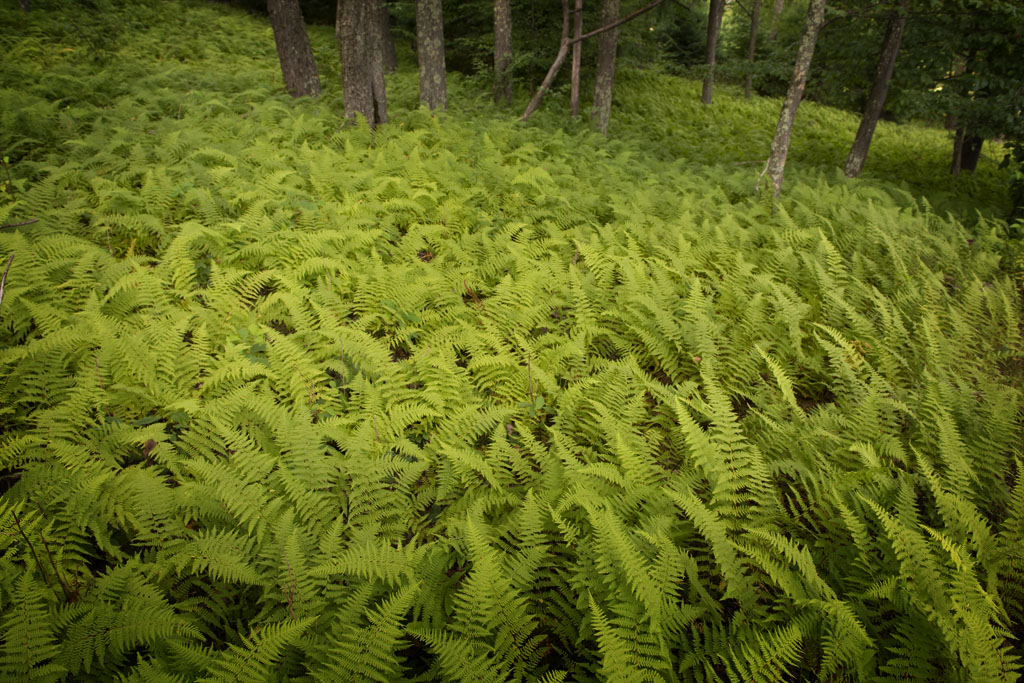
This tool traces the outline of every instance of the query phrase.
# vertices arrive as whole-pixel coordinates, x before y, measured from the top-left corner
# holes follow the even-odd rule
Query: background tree
[[[385,73],[392,73],[396,71],[397,67],[397,57],[394,38],[392,34],[390,16],[386,0],[381,0],[381,9],[378,14],[380,24],[378,29],[382,44],[383,67]]]
[[[512,75],[510,69],[512,61],[512,26],[511,9],[509,0],[493,0],[494,24],[494,99],[496,103],[510,104],[512,97]]]
[[[268,0],[267,7],[286,89],[293,96],[318,96],[322,90],[314,57],[306,31],[298,0]]]
[[[416,20],[417,54],[419,65],[419,84],[420,102],[431,109],[445,109],[447,105],[446,74],[442,6],[441,0],[416,0]]]
[[[707,71],[703,80],[702,93],[702,100],[704,104],[711,104],[712,100],[714,83],[714,75],[717,58],[717,48],[719,35],[725,7],[725,0],[710,0],[708,19],[705,62]]]
[[[766,171],[772,183],[774,196],[780,196],[785,164],[794,121],[806,84],[812,58],[819,33],[824,23],[824,15],[826,0],[810,0],[804,34],[797,55],[789,88],[783,104],[766,167]]]
[[[879,57],[877,70],[858,129],[844,168],[845,174],[851,178],[859,175],[864,165],[874,132],[885,103],[891,78],[895,67],[909,8],[909,0],[901,0],[891,11],[885,36]]]
[[[386,121],[386,96],[383,89],[383,58],[379,34],[380,18],[377,11],[381,8],[377,0],[338,0],[337,9],[336,32],[340,47],[344,96],[344,111],[347,118],[354,119],[357,114],[362,115],[371,127]]]
[[[610,118],[618,41],[618,29],[611,29],[598,36],[598,52],[595,79],[594,101],[591,115],[591,119],[601,133],[607,135]],[[602,0],[600,19],[601,25],[609,25],[618,19],[620,0]]]
[[[583,24],[583,0],[575,0],[575,7],[573,15],[573,34],[575,41],[573,45],[571,68],[570,103],[570,116],[574,118],[579,116],[580,76],[583,44],[581,40]]]
[[[760,0],[752,0],[750,11],[750,23],[747,56],[747,72],[744,84],[744,94],[746,98],[750,98],[752,94],[753,76],[754,63],[756,54],[757,40],[760,22]]]

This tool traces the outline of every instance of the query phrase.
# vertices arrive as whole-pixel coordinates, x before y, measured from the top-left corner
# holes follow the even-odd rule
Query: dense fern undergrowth
[[[835,170],[856,120],[814,105],[802,109],[783,200],[772,209],[752,192],[779,103],[719,96],[714,108],[699,108],[693,84],[648,72],[622,73],[611,141],[558,118],[557,99],[528,126],[487,104],[471,79],[451,77],[453,112],[438,116],[416,109],[415,73],[403,70],[388,83],[392,122],[376,131],[341,125],[335,49],[328,29],[312,33],[326,89],[323,99],[294,101],[283,94],[270,31],[261,20],[196,2],[52,7],[38,0],[29,16],[0,8],[0,142],[9,161],[0,215],[2,257],[15,254],[0,308],[0,634],[0,677],[6,680],[236,681],[240,680],[523,681],[1017,680],[1024,601],[1024,520],[1021,298],[994,160],[958,182],[943,177],[944,133],[883,124],[870,160],[876,178],[848,183]]]

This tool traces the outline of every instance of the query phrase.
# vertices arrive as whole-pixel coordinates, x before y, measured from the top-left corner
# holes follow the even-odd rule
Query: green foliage
[[[846,181],[833,173],[834,124],[853,121],[821,107],[807,107],[805,138],[795,138],[787,196],[770,208],[752,193],[758,169],[738,163],[764,152],[777,102],[728,100],[730,108],[679,116],[693,84],[650,73],[624,73],[619,141],[553,125],[550,112],[526,127],[483,105],[454,78],[453,112],[437,116],[416,108],[415,73],[398,73],[389,84],[393,121],[377,130],[343,124],[336,86],[316,102],[284,96],[268,28],[257,19],[198,4],[107,5],[101,21],[125,28],[118,52],[81,62],[61,54],[97,38],[59,28],[86,11],[0,10],[4,49],[28,56],[0,63],[0,104],[14,187],[0,201],[0,233],[0,254],[15,254],[0,313],[0,678],[15,680],[492,680],[496,681],[1017,680],[1024,605],[1021,299],[993,178],[980,170],[973,198],[953,185],[927,191],[917,185],[943,140],[931,130],[879,128],[878,166],[908,171],[910,185]],[[311,32],[325,67],[334,57],[331,32]],[[932,206],[940,203],[973,213],[970,227]],[[178,37],[198,50],[177,59]],[[22,105],[47,116],[17,118]]]

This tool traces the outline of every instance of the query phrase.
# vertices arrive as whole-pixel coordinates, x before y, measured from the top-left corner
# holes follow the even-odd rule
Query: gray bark
[[[368,29],[370,33],[370,53],[369,58],[371,85],[371,90],[374,108],[375,124],[384,123],[388,121],[386,101],[386,85],[384,75],[384,46],[383,35],[380,29],[382,24],[382,16],[385,11],[383,0],[368,0],[369,6]]]
[[[293,97],[306,96],[317,97],[322,90],[314,57],[308,38],[298,0],[268,0],[268,10],[286,89]]]
[[[397,68],[397,61],[396,50],[393,36],[391,32],[389,12],[388,11],[386,1],[382,0],[379,15],[379,33],[382,42],[383,60],[383,68],[385,73],[389,74],[395,72]]]
[[[419,84],[420,102],[431,109],[445,109],[447,104],[446,75],[442,7],[441,0],[416,0],[416,18],[417,52],[419,64]]]
[[[612,29],[600,35],[598,42],[598,51],[593,108],[591,114],[591,120],[602,134],[607,135],[610,118],[617,47],[618,29]],[[619,0],[603,0],[602,4],[600,21],[601,25],[609,25],[618,18],[619,8]]]
[[[895,66],[902,36],[907,18],[908,0],[902,0],[900,7],[894,8],[889,18],[876,73],[855,139],[847,159],[844,170],[847,177],[853,178],[858,176],[862,171],[870,146],[874,132],[886,101],[888,88]]]
[[[785,164],[793,126],[798,108],[802,99],[817,38],[824,23],[824,13],[826,0],[810,0],[805,29],[798,51],[793,73],[774,136],[766,169],[773,186],[774,197],[780,196]]]
[[[711,104],[713,95],[714,77],[714,72],[716,64],[717,44],[725,7],[725,0],[710,0],[706,45],[706,59],[707,73],[703,81],[701,101],[705,104]]]
[[[494,97],[495,103],[503,102],[510,105],[512,98],[512,82],[510,70],[512,59],[511,36],[511,10],[509,0],[494,0]]]
[[[379,35],[379,17],[376,13],[379,7],[377,0],[337,0],[336,31],[341,55],[344,96],[344,111],[346,118],[353,120],[361,114],[372,128],[386,120],[386,100],[383,87],[383,61]]]
[[[753,68],[755,57],[760,17],[760,0],[752,0],[750,23],[750,28],[747,53],[748,71],[745,81],[744,93],[746,98],[750,98],[752,94],[752,90]]]
[[[582,18],[583,0],[576,0],[574,18],[574,37],[577,41],[573,46],[571,70],[570,113],[572,118],[578,117],[579,113],[580,79],[582,48],[582,42],[578,40],[582,34]]]

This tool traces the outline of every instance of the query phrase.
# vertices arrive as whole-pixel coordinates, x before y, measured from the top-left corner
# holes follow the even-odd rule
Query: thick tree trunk
[[[773,8],[772,23],[771,31],[769,37],[769,41],[773,43],[777,41],[778,31],[785,0],[775,0]]]
[[[349,120],[354,120],[357,114],[363,116],[372,128],[375,123],[369,54],[370,50],[370,37],[367,30],[368,18],[368,6],[363,0],[338,0],[337,9],[336,35],[339,42],[342,70],[344,101],[344,114]]]
[[[397,68],[397,58],[395,45],[393,36],[391,32],[389,14],[386,2],[381,1],[381,10],[379,14],[380,22],[379,30],[382,43],[383,57],[383,68],[385,73],[389,74],[395,72]]]
[[[582,42],[579,40],[582,35],[582,18],[583,0],[576,0],[574,18],[574,37],[577,41],[573,46],[571,70],[570,114],[573,118],[578,117],[579,113],[580,78],[582,49]]]
[[[347,119],[354,120],[357,115],[362,115],[371,127],[386,120],[386,97],[383,84],[383,59],[380,36],[378,30],[380,18],[377,12],[380,7],[377,0],[338,0],[336,19],[336,35],[338,39],[341,55],[344,96],[344,112]]]
[[[760,21],[760,0],[752,0],[750,20],[750,27],[747,56],[748,68],[748,72],[746,76],[744,92],[746,98],[750,99],[752,92],[753,68],[755,57],[759,25]]]
[[[908,0],[902,0],[900,7],[894,9],[890,15],[876,73],[855,139],[845,165],[845,176],[852,178],[857,177],[861,172],[869,150],[873,135],[885,103],[889,84],[893,73],[907,17]]]
[[[591,113],[591,120],[602,134],[607,135],[610,118],[617,47],[618,29],[612,29],[600,35],[598,42],[598,51],[593,109]],[[602,26],[610,24],[618,18],[620,0],[603,0],[601,10],[600,22]]]
[[[785,164],[794,121],[805,87],[814,50],[819,33],[824,23],[824,13],[826,0],[811,0],[808,9],[805,31],[799,47],[793,73],[774,136],[766,169],[773,186],[774,197],[780,196]]]
[[[447,103],[446,75],[442,7],[441,0],[416,0],[416,18],[417,52],[419,64],[419,84],[420,102],[431,109],[446,109]]]
[[[717,43],[720,31],[725,5],[725,0],[710,0],[709,7],[709,14],[707,30],[706,51],[706,61],[707,73],[703,81],[702,94],[702,103],[711,104],[712,100],[717,50]]]
[[[267,5],[285,85],[288,92],[294,97],[305,96],[317,97],[322,90],[314,57],[308,38],[298,0],[268,0]]]
[[[957,176],[962,171],[975,172],[983,147],[984,138],[966,132],[965,128],[961,127],[957,129],[954,142],[953,160],[950,173]]]
[[[511,9],[509,0],[494,0],[494,97],[495,103],[501,103],[510,104],[512,99],[512,82],[510,70],[512,59],[511,36]]]

